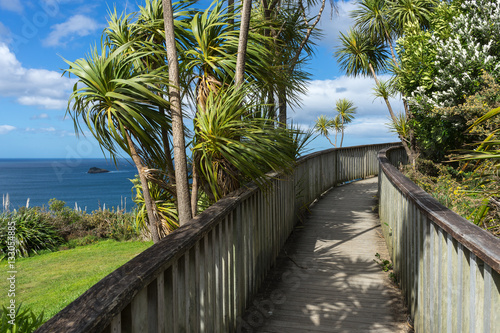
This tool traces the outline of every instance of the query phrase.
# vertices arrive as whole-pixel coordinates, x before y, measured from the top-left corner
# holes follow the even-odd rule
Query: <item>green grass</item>
[[[44,310],[46,321],[104,277],[150,246],[153,242],[141,242],[137,241],[119,242],[112,240],[107,240],[94,244],[63,251],[53,252],[27,258],[16,259],[16,304],[22,303],[24,307],[29,307],[37,314]],[[8,287],[6,278],[8,269],[5,260],[0,263],[0,305],[7,305],[9,300],[7,296]]]

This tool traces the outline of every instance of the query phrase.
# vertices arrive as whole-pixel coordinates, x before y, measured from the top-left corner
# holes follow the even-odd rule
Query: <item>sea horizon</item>
[[[77,208],[89,212],[99,209],[121,209],[132,210],[135,205],[132,200],[132,184],[130,180],[134,178],[137,172],[135,166],[126,159],[120,158],[116,167],[111,158],[80,158],[76,159],[64,158],[33,158],[29,157],[17,158],[0,158],[0,194],[4,200],[8,193],[11,210],[26,206],[28,198],[30,206],[48,207],[48,201],[53,198],[64,201],[69,208]],[[107,173],[89,174],[88,170],[93,167],[109,170]]]

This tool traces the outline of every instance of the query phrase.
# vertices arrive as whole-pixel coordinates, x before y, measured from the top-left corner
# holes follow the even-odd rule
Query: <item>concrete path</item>
[[[263,283],[261,293],[257,295],[240,324],[240,331],[248,332],[407,332],[406,318],[399,291],[390,282],[388,275],[374,261],[377,252],[385,259],[389,259],[376,214],[377,177],[334,188],[315,203],[307,220],[297,226],[277,261],[276,266]]]

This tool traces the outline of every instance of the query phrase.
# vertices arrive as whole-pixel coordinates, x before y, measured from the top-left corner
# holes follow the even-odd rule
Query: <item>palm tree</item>
[[[393,67],[396,72],[400,69],[393,46],[394,38],[400,37],[404,34],[405,27],[412,25],[417,25],[425,29],[429,27],[429,20],[432,9],[438,4],[438,0],[363,0],[359,2],[359,8],[353,11],[351,15],[355,20],[355,26],[365,33],[370,35],[374,38],[384,42],[390,49],[392,57],[392,61]],[[409,156],[412,161],[416,158],[414,135],[410,127],[408,134],[410,138],[411,146],[411,153]],[[406,117],[408,120],[412,117],[406,100],[403,101]],[[396,119],[391,115],[393,121]]]
[[[115,10],[110,13],[107,27],[104,32],[105,42],[112,50],[128,44],[126,52],[135,52],[146,48],[152,51],[136,61],[148,70],[158,70],[166,67],[163,9],[162,0],[146,0],[144,6],[139,6],[138,15],[117,15]],[[171,127],[162,126],[162,144],[165,158],[158,160],[148,160],[144,161],[148,171],[147,176],[148,182],[154,183],[156,187],[160,186],[161,190],[151,192],[152,198],[156,206],[154,211],[159,212],[165,208],[166,201],[159,197],[153,196],[165,192],[160,196],[167,195],[176,203],[177,196],[175,182],[175,173],[171,145]],[[189,2],[184,1],[176,4],[174,15],[175,19],[177,46],[181,48],[189,48],[192,44],[184,27],[185,21],[189,19],[189,11],[184,10]],[[166,85],[157,83],[157,95],[162,98],[166,93],[167,89]],[[159,107],[158,112],[170,119],[170,108]],[[175,225],[174,221],[169,221],[162,229],[169,230],[168,225]],[[144,200],[135,201],[140,207],[144,204]],[[138,192],[141,187],[133,186]],[[142,194],[138,194],[135,198],[141,198]],[[132,21],[131,17],[136,17],[136,21]],[[163,224],[166,219],[162,219]],[[148,184],[150,189],[152,185]]]
[[[386,69],[387,52],[382,41],[362,32],[360,29],[350,29],[346,34],[340,33],[341,46],[337,50],[335,54],[342,70],[344,70],[347,76],[351,76],[355,77],[359,75],[364,76],[372,76],[378,86],[379,84],[377,73]],[[391,118],[395,119],[392,108],[388,99],[385,99]]]
[[[150,231],[156,242],[163,233],[165,225],[160,225],[163,209],[171,210],[171,205],[158,204],[172,197],[177,201],[179,221],[183,225],[196,211],[196,207],[189,208],[189,187],[185,165],[185,133],[182,123],[181,97],[187,95],[196,100],[195,135],[193,142],[193,180],[192,203],[198,199],[196,182],[198,171],[214,201],[249,179],[265,185],[263,173],[270,170],[288,169],[300,146],[298,131],[278,129],[275,121],[267,118],[269,108],[256,102],[249,105],[248,101],[261,101],[269,84],[278,85],[282,77],[276,79],[267,37],[258,33],[264,23],[257,25],[254,20],[248,34],[243,89],[237,91],[227,83],[234,80],[239,38],[231,22],[235,16],[224,11],[219,3],[201,13],[186,11],[174,12],[169,0],[147,0],[145,8],[141,6],[137,21],[132,22],[130,16],[112,14],[104,36],[103,55],[94,54],[89,61],[71,63],[68,72],[79,77],[80,81],[72,97],[76,101],[72,114],[75,120],[81,118],[101,142],[101,146],[115,156],[121,147],[131,156],[138,169],[141,193],[137,192],[137,200],[144,203]],[[175,165],[174,169],[169,144],[172,135]],[[214,140],[212,124],[221,127]],[[219,146],[218,150],[208,149],[215,140]],[[180,75],[186,85],[180,87]],[[162,96],[169,94],[168,103]],[[176,214],[163,215],[173,218]],[[96,106],[107,105],[99,110]]]
[[[390,8],[389,7],[389,1],[385,0],[363,0],[358,3],[358,9],[352,11],[350,16],[354,19],[355,25],[359,30],[377,40],[383,41],[383,44],[388,45],[390,48],[394,64],[398,66],[393,46],[393,36],[394,32],[392,23],[389,19]]]
[[[382,41],[374,38],[368,34],[363,33],[360,29],[349,29],[347,34],[340,33],[341,46],[339,46],[335,54],[342,70],[344,70],[347,76],[357,77],[358,75],[365,76],[372,76],[378,83],[377,73],[386,69],[387,52]]]
[[[165,36],[165,45],[168,59],[169,99],[171,106],[172,130],[175,167],[175,172],[179,225],[182,225],[192,218],[192,214],[187,165],[187,159],[185,147],[185,136],[181,103],[179,66],[177,52],[172,4],[170,0],[163,0],[163,9]]]
[[[343,131],[343,127],[341,119],[338,115],[332,119],[329,118],[324,115],[320,115],[316,121],[314,127],[314,131],[319,133],[319,134],[324,136],[336,149],[337,147],[337,138],[338,132]],[[329,137],[330,130],[335,130],[335,143],[332,142]]]
[[[242,183],[252,180],[262,187],[266,187],[269,183],[265,173],[269,171],[291,171],[296,154],[296,146],[292,130],[276,127],[275,121],[260,117],[261,112],[258,105],[253,104],[251,99],[246,100],[253,87],[246,82],[239,86],[229,86],[225,85],[217,92],[210,92],[207,98],[204,111],[199,111],[195,121],[196,134],[192,152],[197,158],[195,162],[200,171],[200,175],[205,191],[212,203],[229,193],[240,187]]]
[[[397,37],[401,37],[403,34],[406,27],[411,24],[416,24],[423,29],[428,29],[430,25],[430,18],[433,10],[440,2],[436,0],[393,0],[388,2],[389,7],[388,14],[388,18],[390,21]]]
[[[370,76],[374,78],[377,87],[381,86],[377,76],[378,72],[386,69],[387,52],[382,41],[374,38],[370,35],[364,33],[358,29],[350,29],[346,34],[340,33],[341,46],[336,50],[335,55],[340,65],[347,75],[355,77],[359,75],[366,76]],[[396,124],[397,120],[389,100],[389,95],[383,94],[383,98],[387,106],[392,121]],[[405,150],[410,158],[414,156],[409,148],[408,144],[400,134],[400,138]]]
[[[347,99],[344,98],[340,99],[336,102],[336,110],[338,113],[338,117],[340,118],[341,126],[341,139],[340,146],[341,148],[343,144],[344,132],[346,126],[345,125],[351,122],[354,118],[354,116],[356,112],[357,107],[355,107],[353,102]]]
[[[114,160],[120,152],[120,148],[129,154],[136,166],[144,195],[144,199],[150,224],[150,231],[154,241],[158,243],[159,237],[157,232],[158,218],[148,189],[147,170],[144,165],[144,160],[160,160],[165,158],[163,150],[157,148],[161,137],[161,127],[170,127],[170,119],[156,112],[159,107],[168,107],[168,103],[157,95],[158,91],[156,83],[166,81],[162,72],[145,72],[142,67],[137,67],[138,59],[148,55],[149,51],[140,51],[130,54],[123,52],[130,46],[126,45],[113,50],[108,46],[102,44],[102,55],[96,49],[85,59],[79,59],[74,62],[66,61],[70,67],[66,72],[77,77],[79,81],[75,85],[69,100],[67,112],[74,120],[76,133],[81,132],[80,119],[84,122],[103,149],[108,151]]]
[[[333,128],[331,119],[330,119],[324,115],[320,115],[316,121],[314,127],[314,131],[327,138],[327,139],[335,148],[336,146],[337,145],[333,143],[329,138],[329,131]]]
[[[381,40],[390,48],[394,66],[398,68],[399,66],[394,50],[393,45],[394,37],[402,37],[405,27],[411,24],[416,24],[424,29],[428,28],[431,11],[439,3],[435,0],[361,0],[358,4],[359,8],[351,12],[351,17],[354,18],[355,26],[365,33],[371,35],[373,38]]]

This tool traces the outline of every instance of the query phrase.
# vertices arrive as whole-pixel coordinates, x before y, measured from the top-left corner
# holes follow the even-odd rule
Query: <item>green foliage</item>
[[[390,131],[397,134],[402,138],[408,142],[409,133],[410,129],[409,128],[409,122],[404,113],[400,113],[395,116],[396,117],[396,121],[395,122],[390,119],[390,122],[386,124]]]
[[[383,271],[388,273],[388,275],[392,282],[397,283],[397,278],[393,271],[393,265],[391,261],[386,259],[381,258],[381,255],[378,253],[376,253],[375,256],[378,259],[373,259],[373,260],[376,264],[380,266]]]
[[[109,238],[121,241],[135,239],[139,236],[139,231],[135,224],[135,214],[112,210],[97,210],[89,214],[85,212],[73,210],[66,206],[64,201],[53,199],[49,201],[50,210],[38,207],[22,208],[17,211],[0,213],[0,252],[3,256],[7,256],[9,240],[8,236],[9,228],[15,225],[15,241],[16,255],[25,257],[47,251],[53,251],[61,248],[71,248],[96,242],[101,239]]]
[[[102,45],[100,54],[96,47],[86,59],[79,59],[74,62],[66,61],[70,68],[66,70],[69,74],[77,77],[79,82],[75,85],[68,104],[68,113],[74,121],[76,131],[80,130],[80,121],[82,120],[102,147],[115,157],[118,152],[118,147],[130,153],[130,148],[127,138],[127,134],[133,137],[144,153],[159,160],[166,157],[157,143],[161,141],[160,131],[162,126],[168,128],[171,120],[164,115],[158,112],[158,107],[169,108],[169,103],[158,95],[163,92],[158,86],[168,82],[164,71],[159,70],[149,71],[138,65],[140,59],[154,52],[155,46],[143,45],[141,50],[130,53],[125,52],[130,45],[126,44],[114,50],[107,45]]]
[[[0,215],[0,230],[1,252],[5,257],[9,251],[8,244],[14,242],[16,256],[26,257],[44,250],[55,250],[64,241],[58,234],[56,229],[47,221],[44,214],[37,208],[21,208],[19,211],[7,212]],[[15,226],[14,239],[9,238],[9,227]]]
[[[499,191],[498,186],[499,180],[492,164],[483,165],[482,168],[477,168],[473,165],[466,163],[460,166],[454,165],[436,164],[430,161],[424,161],[420,160],[416,169],[408,168],[406,171],[407,176],[414,182],[444,205],[463,217],[497,235],[500,235],[500,207],[490,202],[495,193],[498,195]]]
[[[467,131],[477,120],[491,109],[500,106],[500,86],[489,74],[483,73],[483,80],[486,82],[484,87],[473,95],[466,97],[464,103],[455,106],[436,109],[432,112],[426,114],[422,112],[415,112],[414,117],[410,123],[415,132],[422,153],[422,157],[430,159],[434,161],[443,161],[451,153],[484,139],[499,126],[500,122],[499,118],[494,117],[474,126],[471,131]]]
[[[373,76],[372,70],[375,73],[386,70],[386,61],[388,54],[383,40],[375,39],[358,29],[351,29],[345,34],[340,31],[340,40],[341,44],[335,53],[335,56],[342,70],[349,76]]]
[[[384,41],[388,41],[392,34],[393,34],[392,27],[388,19],[389,11],[386,1],[382,0],[364,0],[358,2],[358,8],[352,11],[350,16],[354,19],[355,26],[365,32],[373,38]]]
[[[326,137],[331,144],[335,147],[337,147],[337,135],[340,131],[342,133],[342,137],[340,147],[342,147],[344,132],[346,125],[350,123],[354,120],[354,116],[356,112],[357,107],[355,107],[353,102],[345,98],[341,98],[336,101],[335,108],[337,114],[334,118],[329,118],[324,115],[320,115],[316,121],[315,125],[313,130],[321,135]],[[334,129],[335,133],[335,143],[332,143],[329,138],[329,131]]]
[[[41,214],[43,214],[46,221],[56,228],[58,233],[64,240],[69,241],[76,239],[89,237],[89,239],[93,239],[112,238],[118,240],[127,240],[136,238],[140,234],[134,223],[134,214],[125,212],[118,210],[96,210],[90,213],[82,211],[77,211],[65,206],[61,209],[57,211],[42,211]]]
[[[61,212],[64,208],[66,206],[66,202],[59,200],[55,198],[51,198],[48,203],[49,205],[49,209],[54,212]]]
[[[465,135],[466,129],[481,115],[481,104],[489,104],[487,95],[492,96],[491,92],[492,88],[500,78],[500,42],[490,37],[500,34],[500,1],[482,0],[478,1],[463,1],[441,2],[429,16],[429,27],[409,24],[405,28],[405,35],[397,41],[397,50],[402,65],[391,68],[396,75],[395,81],[397,89],[402,92],[409,105],[411,115],[409,125],[414,132],[419,151],[424,158],[429,158],[435,161],[442,161],[447,154],[481,138],[477,136],[481,131],[477,131],[471,135]]]
[[[389,1],[387,12],[388,19],[397,36],[402,36],[406,27],[410,25],[416,25],[420,27],[424,30],[429,29],[433,15],[440,0],[399,0],[397,1]]]
[[[341,98],[336,101],[335,109],[340,117],[344,125],[351,123],[354,119],[354,115],[356,114],[356,109],[358,108],[354,106],[354,102],[349,100],[345,98]]]
[[[270,183],[265,175],[268,171],[290,171],[297,153],[294,138],[291,134],[292,130],[277,126],[274,120],[259,117],[262,113],[261,108],[266,106],[255,105],[245,99],[250,93],[250,86],[244,85],[240,87],[231,87],[215,92],[210,92],[206,102],[205,110],[200,109],[195,120],[195,129],[196,133],[193,148],[194,163],[198,169],[205,191],[213,202],[218,200],[241,186],[242,182],[253,181],[260,187],[264,188]]]
[[[466,131],[467,127],[463,118],[460,115],[444,118],[439,115],[429,114],[415,113],[409,124],[414,131],[422,158],[430,159],[438,163],[444,161],[451,151],[463,146],[466,141]]]
[[[479,1],[455,2],[451,5],[445,2],[440,5],[434,14],[430,31],[416,29],[407,32],[407,36],[399,42],[404,48],[402,67],[408,69],[424,66],[431,71],[422,76],[432,83],[410,87],[403,85],[403,89],[411,104],[421,108],[454,106],[463,103],[465,96],[472,95],[483,87],[484,83],[481,76],[481,72],[486,71],[498,79],[500,72],[498,52],[500,51],[500,43],[491,37],[500,34],[500,25],[497,20],[500,16],[500,10],[498,6],[499,1],[481,0]],[[445,25],[443,19],[447,20],[448,28],[439,30],[440,26]],[[412,44],[415,38],[423,43],[418,45]],[[404,61],[412,58],[410,62]]]
[[[161,223],[158,227],[158,233],[161,238],[168,234],[179,227],[177,210],[172,193],[167,190],[163,187],[156,183],[149,181],[148,184],[150,194],[155,206],[154,210],[159,217]],[[150,231],[148,226],[149,222],[144,200],[142,191],[142,187],[137,176],[136,178],[130,181],[133,183],[133,191],[135,191],[134,201],[138,207],[136,214],[135,227],[144,234],[149,235]]]
[[[480,118],[486,115],[491,110],[500,107],[500,86],[490,74],[483,72],[482,76],[482,80],[484,83],[484,87],[473,95],[465,97],[465,102],[457,106],[448,107],[440,109],[439,113],[448,116],[462,117],[464,120],[464,125],[470,128],[467,142],[471,142],[481,140],[487,136],[493,131],[500,127],[500,118],[493,116],[480,120]]]
[[[15,315],[15,320],[10,316],[11,312],[6,306],[2,306],[0,310],[0,332],[11,333],[29,333],[33,332],[44,323],[44,314],[43,310],[38,316],[29,308],[25,307],[22,308],[22,304],[21,304],[15,308],[13,315]]]

